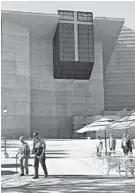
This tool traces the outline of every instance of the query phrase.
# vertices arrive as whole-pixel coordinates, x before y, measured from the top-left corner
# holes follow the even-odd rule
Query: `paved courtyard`
[[[9,155],[9,158],[5,159],[3,155],[4,151],[3,146],[4,148],[3,142],[1,145],[2,156],[1,161],[1,183],[2,193],[57,193],[76,192],[80,193],[87,192],[97,193],[102,192],[111,193],[111,192],[115,193],[117,192],[122,193],[130,193],[135,192],[135,178],[130,177],[126,180],[123,173],[121,178],[118,173],[114,170],[110,171],[110,175],[106,177],[107,170],[107,166],[105,161],[98,160],[100,161],[93,162],[92,153],[95,149],[96,140],[47,140],[46,143],[47,147],[46,156],[47,157],[46,162],[48,169],[49,174],[48,178],[44,178],[42,168],[39,168],[39,172],[40,176],[39,179],[33,180],[32,178],[34,174],[33,161],[33,154],[29,161],[29,169],[30,171],[28,176],[20,177],[19,174],[20,171],[18,163],[17,173],[16,170],[16,161],[15,156],[19,145],[19,141],[15,140],[9,141],[7,143],[7,151]],[[28,142],[32,149],[32,141],[28,141]],[[120,146],[119,140],[117,146],[118,150]]]

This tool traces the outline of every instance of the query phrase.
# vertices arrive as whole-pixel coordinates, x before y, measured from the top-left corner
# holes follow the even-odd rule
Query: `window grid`
[[[67,24],[61,23],[60,25],[59,23],[60,29],[59,35],[60,49],[59,47],[60,51],[60,60],[63,61],[74,61],[75,59],[74,43],[74,25],[72,24]]]
[[[89,25],[79,24],[78,27],[78,43],[79,43],[78,47],[79,57],[79,61],[83,61],[94,62],[94,40],[93,31],[93,27],[89,28]],[[83,34],[82,31],[82,27],[83,29]]]
[[[74,19],[74,12],[72,11],[66,11],[62,10],[64,11],[58,11],[58,15],[60,15],[60,20],[66,20],[73,21]]]
[[[90,12],[77,12],[77,20],[80,21],[89,22],[93,22],[93,14]]]

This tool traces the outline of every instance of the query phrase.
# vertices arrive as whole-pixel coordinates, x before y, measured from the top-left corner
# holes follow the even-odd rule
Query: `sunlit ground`
[[[16,155],[19,145],[19,141],[15,140],[9,141],[7,143],[7,151],[9,155],[9,158],[5,159],[3,155],[4,151],[4,145],[2,141],[1,147],[2,145],[1,174],[2,177],[1,181],[2,191],[3,193],[8,192],[14,193],[17,192],[24,193],[22,192],[35,193],[58,193],[79,192],[77,193],[90,192],[96,193],[103,192],[108,192],[106,193],[115,192],[135,192],[135,178],[130,176],[127,180],[123,172],[122,177],[119,177],[119,173],[114,170],[110,171],[109,176],[106,176],[107,172],[107,165],[105,160],[93,160],[92,154],[95,150],[96,140],[46,140],[47,149],[46,152],[46,162],[49,174],[48,178],[44,178],[43,173],[41,166],[40,165],[39,172],[40,178],[34,181],[32,178],[34,174],[33,161],[33,154],[29,161],[29,169],[30,171],[28,176],[20,177],[19,174],[20,170],[18,161],[16,164],[15,154]],[[120,147],[120,140],[117,140],[117,151],[122,151]],[[28,141],[28,142],[32,150],[32,141]]]

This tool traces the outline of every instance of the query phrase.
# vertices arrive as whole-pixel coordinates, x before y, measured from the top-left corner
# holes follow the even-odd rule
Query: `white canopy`
[[[82,133],[90,131],[92,131],[105,130],[114,120],[106,118],[102,118],[98,120],[86,126],[85,126],[77,131],[76,132],[78,133]]]
[[[117,121],[116,121],[108,128],[113,129],[124,129],[128,128],[135,127],[135,112],[131,113],[131,115],[126,116]]]

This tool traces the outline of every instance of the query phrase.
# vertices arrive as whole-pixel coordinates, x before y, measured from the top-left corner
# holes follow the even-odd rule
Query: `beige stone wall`
[[[107,67],[105,71],[104,85],[105,89],[105,109],[113,111],[114,110],[120,110],[123,108],[128,108],[128,110],[135,108],[135,31],[128,29],[127,27],[123,27],[118,40]]]
[[[2,95],[1,93],[2,101],[2,121],[1,125],[2,131],[2,136],[4,136],[6,131],[7,137],[17,137],[21,135],[29,136],[30,128],[30,76],[29,53],[29,30],[22,27],[13,23],[2,20],[2,43],[1,66],[1,73],[2,79],[1,77]],[[6,105],[8,112],[6,119],[6,130],[5,129],[4,119],[3,114],[3,109]]]
[[[47,137],[71,137],[73,132],[72,117],[74,115],[88,115],[92,113],[98,113],[104,109],[104,101],[103,78],[102,50],[102,43],[95,43],[95,63],[92,74],[90,80],[59,80],[53,78],[53,45],[51,40],[40,38],[36,38],[30,37],[30,48],[31,52],[30,59],[30,68],[31,76],[30,89],[31,87],[30,93],[31,111],[30,109],[31,119],[31,128],[34,132],[36,129],[40,131],[42,136]]]

